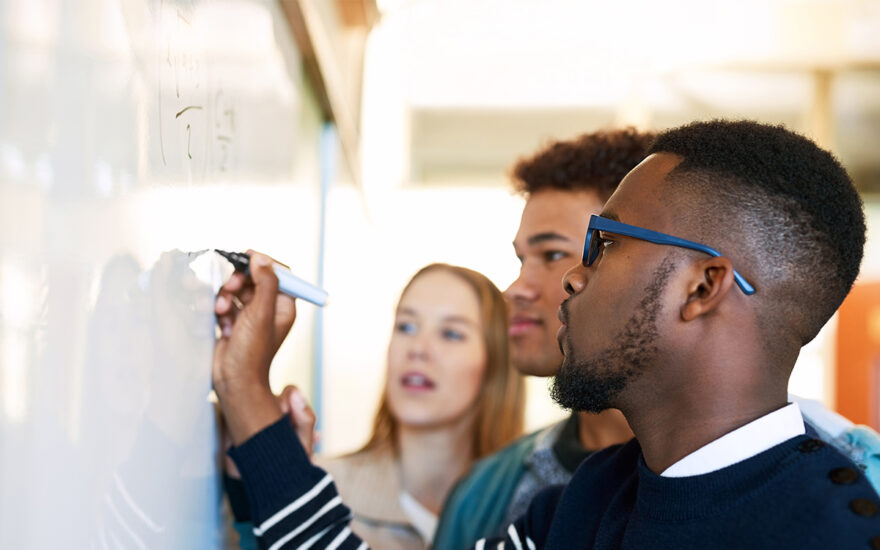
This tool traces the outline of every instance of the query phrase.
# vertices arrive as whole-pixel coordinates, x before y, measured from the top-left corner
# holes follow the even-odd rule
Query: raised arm
[[[222,334],[215,347],[212,375],[214,385],[233,446],[229,451],[241,474],[260,546],[266,548],[367,548],[365,544],[352,534],[348,526],[351,516],[349,509],[343,504],[329,475],[313,465],[297,434],[297,429],[311,420],[294,414],[288,419],[269,387],[269,369],[273,356],[291,328],[296,316],[294,300],[278,292],[278,282],[269,257],[254,253],[251,260],[249,278],[237,272],[219,292],[215,308]]]

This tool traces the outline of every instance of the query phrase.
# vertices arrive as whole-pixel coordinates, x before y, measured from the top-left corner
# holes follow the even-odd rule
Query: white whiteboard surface
[[[0,2],[0,548],[220,548],[223,544],[215,419],[209,398],[211,355],[214,335],[213,294],[227,267],[214,253],[188,254],[206,248],[261,249],[290,264],[299,276],[313,281],[317,270],[320,198],[319,161],[320,114],[301,78],[299,58],[280,10],[273,1],[7,0]],[[302,306],[297,330],[282,356],[308,371],[312,310]]]

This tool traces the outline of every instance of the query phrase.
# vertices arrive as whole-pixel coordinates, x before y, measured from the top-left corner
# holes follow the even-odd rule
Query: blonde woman
[[[521,434],[523,425],[524,393],[522,377],[510,367],[506,307],[501,292],[483,275],[465,268],[443,264],[431,264],[416,273],[401,293],[388,350],[385,388],[368,443],[359,451],[336,459],[316,461],[333,475],[343,500],[353,511],[352,529],[372,547],[380,549],[424,549],[430,545],[439,512],[451,487],[478,459],[503,447]]]

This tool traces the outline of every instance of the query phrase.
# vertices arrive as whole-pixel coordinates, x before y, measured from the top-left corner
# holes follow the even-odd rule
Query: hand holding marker
[[[276,263],[273,268],[279,282],[279,291],[289,296],[302,299],[321,307],[326,304],[328,293],[324,290],[295,276],[285,267]],[[249,270],[250,257],[246,253],[230,252],[214,249],[218,253],[232,263],[236,271],[248,274]]]

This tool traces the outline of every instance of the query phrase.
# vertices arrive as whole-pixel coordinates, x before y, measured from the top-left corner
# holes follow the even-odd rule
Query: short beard
[[[639,377],[654,360],[658,353],[657,341],[658,337],[657,318],[662,305],[660,299],[676,263],[670,255],[665,258],[655,271],[637,310],[627,322],[623,330],[615,337],[611,346],[587,359],[575,358],[571,329],[565,332],[566,347],[568,351],[551,387],[551,396],[562,407],[576,411],[598,413],[613,407],[617,397],[631,382]]]

